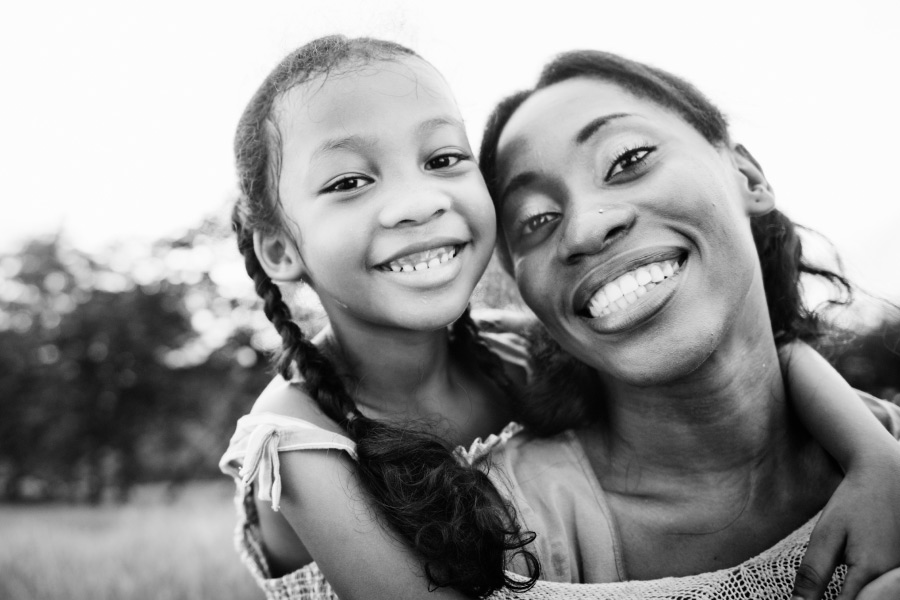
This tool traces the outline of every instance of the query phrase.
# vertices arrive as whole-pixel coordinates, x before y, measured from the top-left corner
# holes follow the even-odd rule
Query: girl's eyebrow
[[[377,145],[377,138],[373,136],[350,135],[343,137],[329,139],[320,144],[312,154],[312,158],[316,159],[327,153],[339,150],[361,153],[369,151]],[[463,121],[450,117],[436,117],[422,122],[415,128],[418,135],[426,134],[445,126],[451,126],[465,132]]]
[[[420,123],[417,127],[417,132],[421,134],[429,133],[444,126],[449,126],[457,128],[465,132],[465,128],[464,124],[461,120],[447,116],[442,116],[426,120]]]
[[[374,137],[366,137],[355,135],[352,135],[343,137],[330,139],[325,141],[316,148],[312,155],[312,159],[316,159],[320,157],[324,154],[338,150],[342,150],[359,153],[363,153],[376,145],[377,141]]]

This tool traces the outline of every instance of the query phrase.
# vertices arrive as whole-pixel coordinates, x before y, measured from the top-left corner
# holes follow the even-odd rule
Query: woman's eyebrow
[[[578,132],[575,138],[576,145],[582,145],[594,136],[600,130],[614,120],[630,116],[628,113],[616,113],[599,117],[591,121]]]
[[[535,171],[525,171],[517,174],[509,180],[498,195],[498,208],[502,208],[507,198],[516,190],[526,187],[539,178],[538,175]]]

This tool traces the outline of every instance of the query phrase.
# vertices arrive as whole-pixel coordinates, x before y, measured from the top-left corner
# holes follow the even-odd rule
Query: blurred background
[[[527,9],[523,3],[463,1],[448,3],[295,0],[280,2],[38,3],[4,8],[0,28],[0,73],[6,89],[0,100],[3,216],[0,220],[0,540],[0,598],[260,598],[232,548],[232,485],[215,467],[237,421],[268,381],[267,351],[279,342],[257,303],[229,234],[227,217],[235,191],[230,143],[238,117],[253,91],[281,57],[312,38],[335,32],[392,39],[416,49],[445,75],[457,95],[474,147],[490,108],[505,95],[531,84],[542,64],[557,52],[584,47],[610,50],[672,71],[695,83],[728,113],[735,135],[763,164],[786,214],[820,233],[807,238],[817,258],[844,271],[861,288],[853,305],[830,313],[844,333],[824,347],[833,363],[858,388],[900,403],[900,275],[900,200],[895,180],[900,121],[894,63],[900,54],[897,3],[759,2],[735,8],[713,1],[617,3],[559,0]],[[507,277],[493,264],[475,295],[476,306],[517,307],[519,299]],[[294,316],[312,331],[325,323],[313,293],[299,289]],[[810,285],[809,303],[824,299],[825,290]]]

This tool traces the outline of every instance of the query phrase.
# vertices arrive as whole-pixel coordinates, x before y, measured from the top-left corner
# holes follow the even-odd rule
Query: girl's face
[[[495,237],[495,218],[493,208],[467,139],[462,119],[446,82],[430,65],[418,58],[405,58],[352,67],[293,88],[280,101],[275,111],[283,149],[279,191],[285,219],[297,244],[308,278],[333,322],[348,321],[418,330],[433,330],[447,325],[461,314],[491,255]]]
[[[537,91],[516,111],[502,133],[498,147],[499,186],[498,217],[517,283],[525,300],[565,350],[600,371],[636,385],[660,384],[691,372],[707,358],[739,322],[768,331],[763,293],[757,256],[747,216],[757,210],[758,194],[744,167],[730,150],[716,148],[673,112],[601,80],[578,77]]]

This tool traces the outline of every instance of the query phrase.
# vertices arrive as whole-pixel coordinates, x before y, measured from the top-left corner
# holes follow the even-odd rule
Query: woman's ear
[[[302,280],[306,274],[305,266],[298,250],[292,239],[286,233],[266,233],[256,230],[253,234],[254,251],[264,271],[273,281],[284,282],[294,282]]]
[[[740,144],[735,144],[732,148],[732,157],[739,172],[743,175],[742,182],[742,193],[745,201],[744,206],[749,216],[762,216],[775,208],[775,198],[773,189],[764,174],[761,166],[745,147]]]

